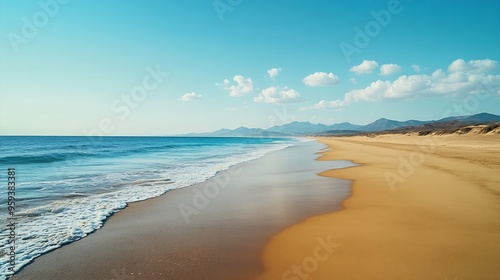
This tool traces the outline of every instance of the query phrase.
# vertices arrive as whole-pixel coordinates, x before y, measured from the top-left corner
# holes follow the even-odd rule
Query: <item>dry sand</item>
[[[471,279],[500,279],[500,135],[463,135],[429,136],[385,135],[376,137],[318,138],[320,142],[327,143],[331,149],[322,155],[321,160],[351,159],[362,166],[324,172],[320,175],[354,180],[352,194],[344,203],[345,209],[341,211],[313,217],[286,229],[273,237],[266,247],[263,256],[266,272],[257,279],[442,279],[458,280]],[[334,243],[325,247],[324,242]],[[385,177],[391,177],[392,185]]]

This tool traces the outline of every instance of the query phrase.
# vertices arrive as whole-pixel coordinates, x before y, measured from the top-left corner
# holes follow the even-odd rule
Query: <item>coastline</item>
[[[346,166],[349,162],[316,161],[318,151],[324,146],[315,142],[306,142],[299,145],[270,153],[261,158],[240,164],[218,174],[206,182],[189,187],[170,191],[161,196],[144,201],[133,203],[108,219],[102,228],[82,239],[59,248],[37,258],[19,271],[10,279],[113,279],[117,277],[139,279],[248,279],[256,277],[263,269],[260,256],[264,247],[271,237],[287,227],[311,216],[328,213],[340,209],[342,200],[350,194],[350,181],[320,177],[315,174],[325,170]]]
[[[89,138],[78,136],[61,137],[43,136],[13,136],[0,139],[7,146],[19,147],[9,151],[5,149],[1,161],[15,167],[26,176],[21,176],[21,191],[17,193],[22,197],[21,204],[16,204],[17,223],[15,233],[17,239],[22,240],[15,249],[15,257],[0,258],[0,276],[9,275],[14,268],[19,269],[38,256],[80,239],[100,228],[109,217],[125,208],[128,204],[158,196],[170,190],[190,186],[204,182],[214,176],[219,172],[237,164],[261,157],[269,152],[282,149],[297,141],[289,138],[194,138],[172,137],[104,137],[100,145],[90,145]],[[0,191],[3,203],[7,204],[7,187]],[[4,249],[8,241],[4,234],[0,239]],[[58,153],[52,150],[56,146]],[[2,216],[4,225],[6,216]],[[11,258],[17,260],[14,264]]]
[[[451,279],[496,279],[500,273],[498,262],[500,258],[500,179],[497,174],[500,169],[500,137],[496,135],[464,135],[430,136],[384,135],[375,137],[315,138],[331,147],[318,160],[351,160],[361,166],[327,171],[319,175],[353,180],[352,195],[344,201],[342,211],[312,217],[280,232],[267,245],[262,256],[266,271],[256,279]],[[318,238],[330,237],[333,246],[330,251],[319,254]]]

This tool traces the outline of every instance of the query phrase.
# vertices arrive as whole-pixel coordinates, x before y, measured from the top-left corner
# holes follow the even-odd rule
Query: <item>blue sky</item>
[[[297,120],[329,124],[347,121],[357,124],[365,124],[382,117],[399,120],[416,119],[439,119],[445,116],[486,112],[500,114],[500,16],[500,2],[496,1],[346,1],[236,0],[123,1],[71,0],[11,1],[0,0],[0,11],[0,134],[83,135],[167,135],[190,132],[198,132],[243,126],[264,128]]]

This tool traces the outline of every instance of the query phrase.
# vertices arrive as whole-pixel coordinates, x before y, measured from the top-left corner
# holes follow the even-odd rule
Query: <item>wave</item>
[[[125,149],[118,152],[121,152],[119,153],[131,154],[145,152],[157,151],[175,148],[177,147],[181,147],[178,145],[160,145],[158,146],[149,146],[137,148],[126,150]]]
[[[43,163],[48,163],[64,161],[70,159],[78,157],[87,157],[95,154],[83,153],[52,153],[54,154],[32,155],[26,155],[12,156],[0,157],[0,164],[22,164]]]
[[[91,151],[89,146],[83,147],[70,145],[59,149],[64,151],[64,148],[74,148],[79,151],[58,152],[52,153],[33,155],[20,155],[0,157],[0,164],[6,164],[10,165],[15,164],[26,164],[49,163],[58,162],[80,158],[85,158],[99,156],[106,156],[111,154],[115,155],[130,155],[138,153],[144,153],[169,149],[174,147],[177,145],[172,145],[154,146],[137,148],[126,150],[128,149],[107,149],[95,150]]]
[[[36,206],[22,207],[16,214],[19,220],[19,237],[22,241],[17,252],[19,260],[16,270],[40,255],[63,245],[85,237],[90,233],[100,228],[109,216],[124,208],[129,203],[156,197],[173,189],[182,188],[206,181],[218,173],[240,163],[259,158],[270,152],[292,146],[293,142],[283,143],[265,143],[261,146],[249,146],[242,143],[245,149],[241,150],[239,146],[223,148],[225,143],[215,143],[208,139],[206,143],[186,143],[187,141],[172,145],[165,143],[154,145],[148,143],[142,147],[134,147],[132,141],[125,147],[118,145],[114,147],[110,145],[104,145],[99,148],[111,148],[112,156],[123,155],[119,152],[132,154],[146,151],[164,150],[196,144],[200,146],[221,145],[221,149],[209,159],[200,159],[199,149],[189,149],[182,152],[183,155],[198,154],[197,160],[192,162],[190,160],[176,161],[173,165],[160,159],[157,168],[152,169],[148,167],[126,170],[122,170],[117,172],[113,169],[101,176],[79,177],[83,174],[68,174],[60,181],[50,181],[50,187],[61,184],[62,193],[55,192],[56,188],[44,191],[45,195],[54,194],[58,196],[57,200],[53,200]],[[0,158],[0,162],[20,162],[25,163],[61,161],[84,156],[104,156],[108,154],[94,152],[94,154],[77,152],[42,154],[34,156],[21,156]],[[8,265],[4,260],[0,260],[0,274],[6,272]],[[6,245],[6,238],[0,237],[0,252]],[[68,175],[76,175],[75,179]],[[0,222],[4,222],[1,216]],[[39,182],[36,186],[41,187]],[[60,145],[58,149],[64,148]]]

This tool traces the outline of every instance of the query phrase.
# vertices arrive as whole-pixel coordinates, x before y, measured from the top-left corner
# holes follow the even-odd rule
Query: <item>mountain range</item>
[[[500,116],[487,113],[481,113],[473,115],[449,117],[438,120],[424,121],[415,120],[399,121],[382,118],[366,125],[357,125],[346,122],[329,125],[321,124],[315,124],[308,122],[300,122],[296,121],[281,125],[271,127],[267,129],[255,128],[248,128],[243,126],[235,129],[221,129],[213,132],[184,134],[179,136],[200,137],[239,137],[262,136],[268,136],[272,137],[287,136],[320,135],[342,135],[359,133],[364,132],[374,132],[398,129],[406,127],[417,127],[430,124],[451,122],[449,123],[478,124],[496,122],[500,122]]]

